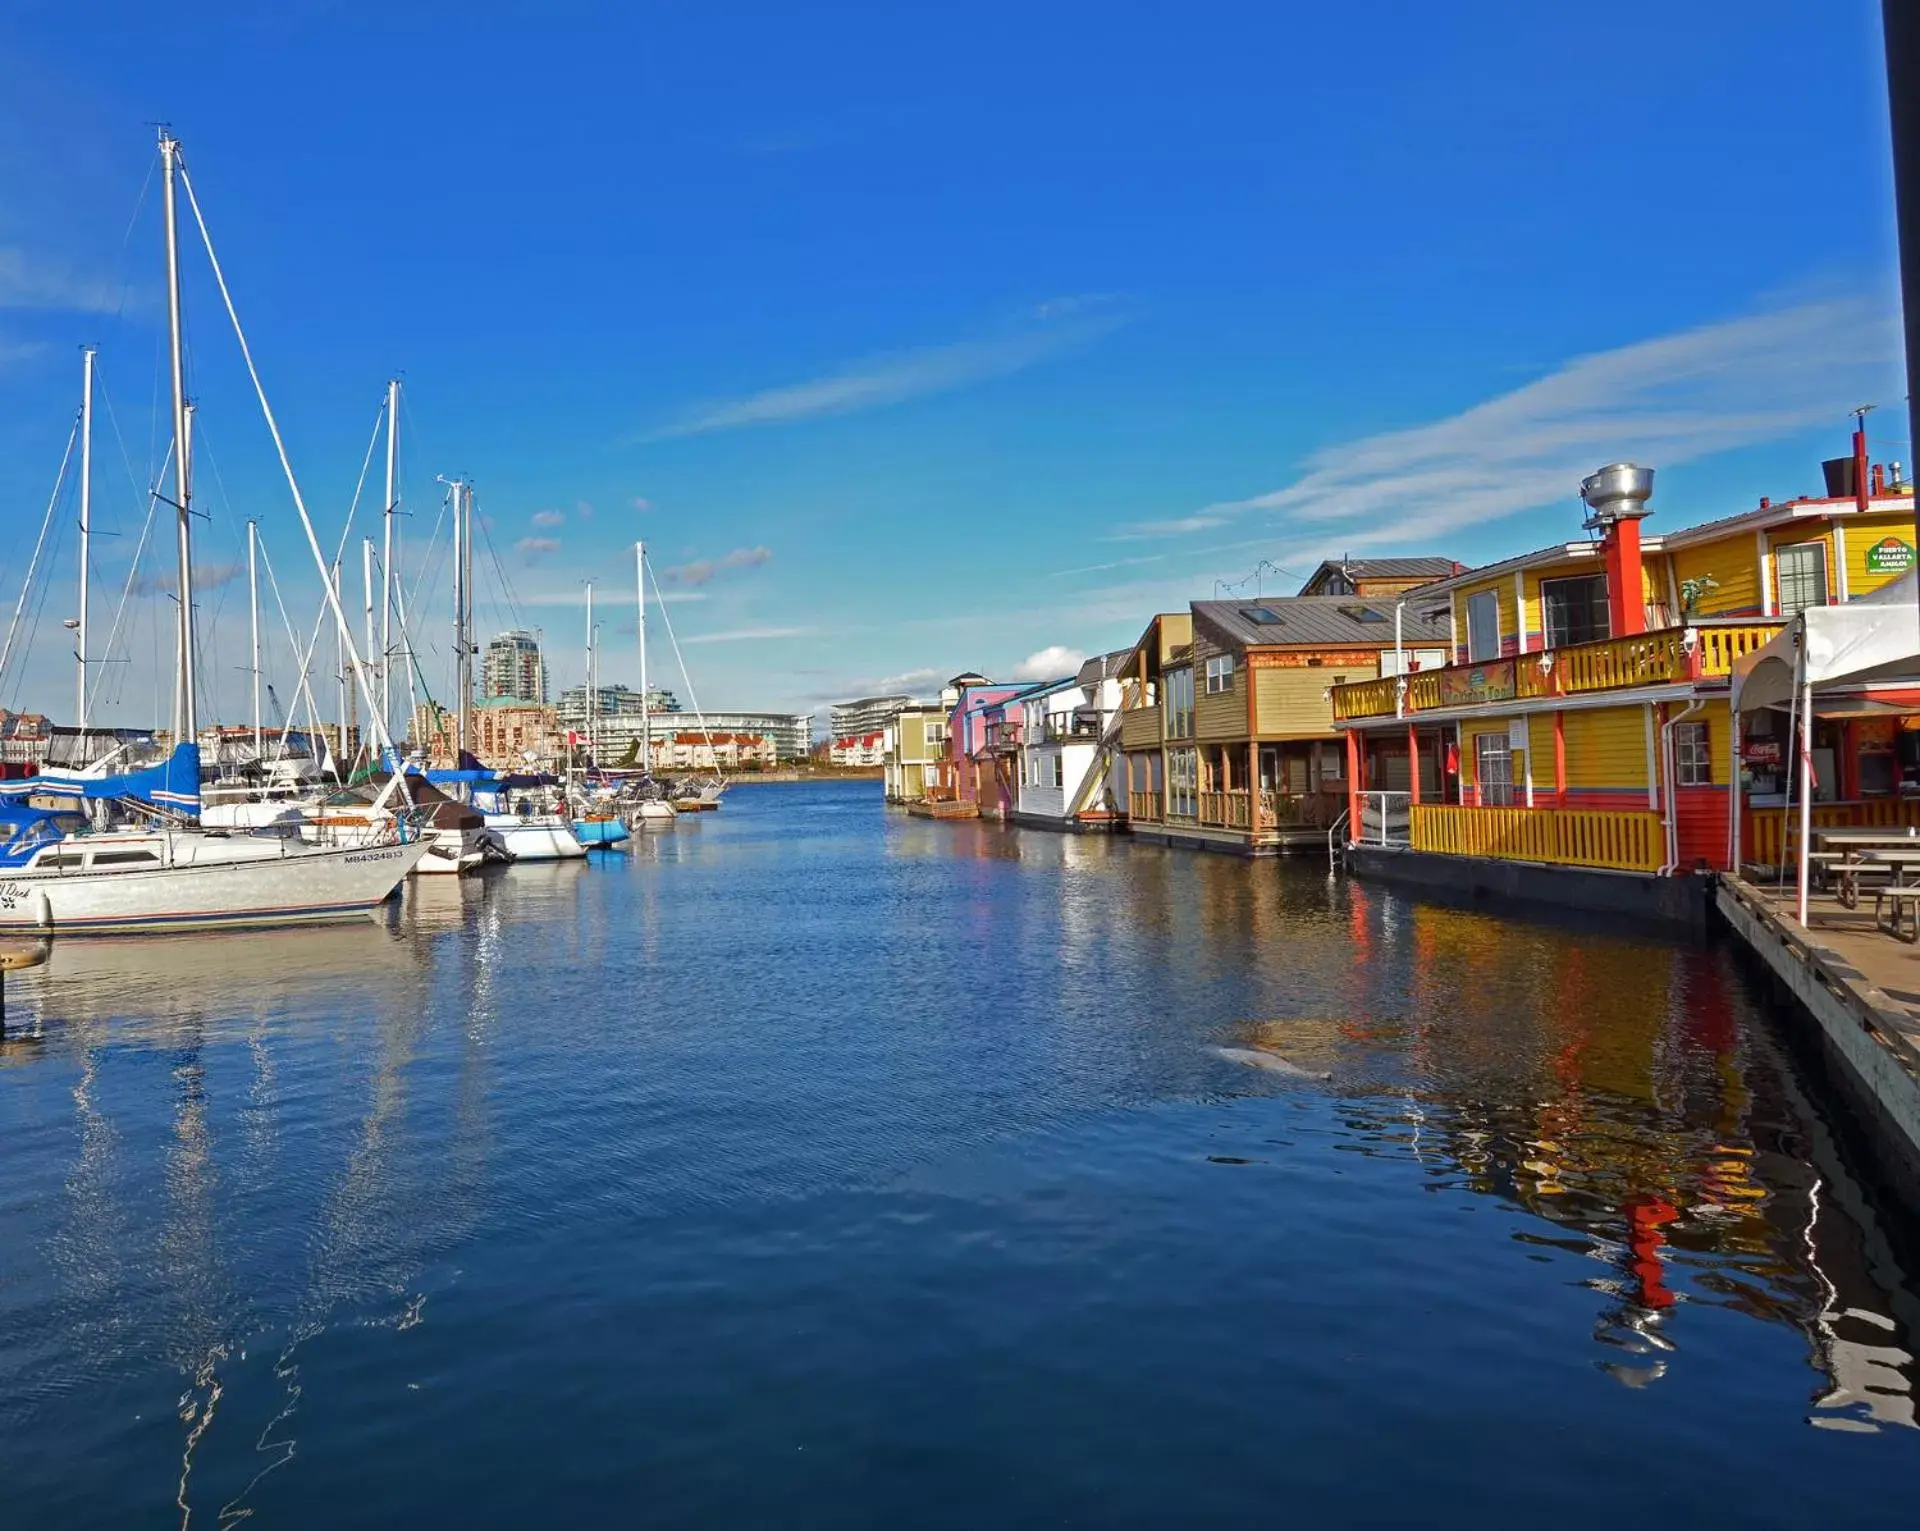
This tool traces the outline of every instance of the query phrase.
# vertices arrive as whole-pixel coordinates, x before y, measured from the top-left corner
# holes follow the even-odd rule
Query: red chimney
[[[1874,464],[1871,469],[1870,476],[1870,490],[1871,496],[1881,496],[1886,492],[1886,488],[1883,464]]]
[[[1645,604],[1639,523],[1647,515],[1646,504],[1652,493],[1653,472],[1626,462],[1605,467],[1582,482],[1580,494],[1589,511],[1588,526],[1603,531],[1602,554],[1607,580],[1611,636],[1634,636],[1645,631]]]
[[[1853,436],[1854,476],[1857,509],[1863,512],[1868,509],[1869,491],[1867,442],[1864,427],[1864,412],[1857,417],[1859,422]]]

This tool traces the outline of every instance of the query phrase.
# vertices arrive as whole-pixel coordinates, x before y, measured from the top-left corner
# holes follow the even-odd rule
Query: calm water
[[[604,861],[417,886],[385,926],[68,947],[11,992],[15,1011],[46,1010],[45,1038],[0,1048],[0,1525],[874,1526],[1541,1525],[1836,1526],[1907,1522],[1920,1461],[1914,1235],[1858,1178],[1820,1087],[1781,1047],[1761,1000],[1726,954],[1608,933],[1519,926],[1327,880],[1323,871],[898,817],[868,785],[736,790],[725,808]],[[1324,1081],[1244,1068],[1214,1050],[1263,1044]]]

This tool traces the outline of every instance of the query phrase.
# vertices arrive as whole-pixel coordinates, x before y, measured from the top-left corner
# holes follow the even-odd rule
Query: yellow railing
[[[1338,719],[1394,714],[1396,708],[1395,677],[1386,676],[1375,679],[1338,685],[1332,688],[1333,716]]]
[[[1411,809],[1411,843],[1414,850],[1444,854],[1652,873],[1662,864],[1664,840],[1661,817],[1655,812],[1416,805]]]
[[[1738,658],[1757,650],[1784,625],[1778,621],[1673,628],[1476,663],[1415,672],[1406,677],[1405,711],[1410,714],[1474,705],[1493,707],[1518,699],[1534,699],[1726,676]],[[1332,687],[1333,716],[1339,720],[1393,716],[1396,711],[1396,683],[1392,676]]]
[[[1759,649],[1782,630],[1783,623],[1774,621],[1746,625],[1702,627],[1698,629],[1698,673],[1705,676],[1729,675],[1736,660]]]
[[[1869,828],[1920,827],[1920,799],[1883,798],[1863,801],[1813,804],[1810,813],[1814,830],[1854,827]],[[1791,809],[1791,819],[1782,825],[1788,811],[1782,808],[1750,809],[1742,833],[1741,862],[1779,866],[1784,846],[1790,854],[1797,855],[1799,809]]]
[[[1672,682],[1690,678],[1689,659],[1682,628],[1569,646],[1552,652],[1551,674],[1543,674],[1536,658],[1523,664],[1541,684],[1531,695],[1569,694]]]
[[[1137,822],[1157,822],[1162,818],[1161,795],[1153,791],[1130,791],[1128,795],[1128,811],[1130,820]]]

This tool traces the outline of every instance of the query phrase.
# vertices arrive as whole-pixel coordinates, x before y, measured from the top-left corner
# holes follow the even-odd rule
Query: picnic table
[[[1920,883],[1913,875],[1920,872],[1920,843],[1907,847],[1884,847],[1863,849],[1860,859],[1874,866],[1884,867],[1892,878],[1888,885],[1876,891],[1875,925],[1880,928],[1882,903],[1891,904],[1891,922],[1883,927],[1896,937],[1912,944],[1920,941]],[[1903,920],[1903,909],[1913,906],[1912,920]]]
[[[1821,849],[1810,852],[1808,859],[1824,885],[1831,881],[1838,901],[1845,908],[1852,909],[1858,906],[1859,888],[1863,875],[1890,876],[1891,866],[1867,859],[1876,851],[1920,847],[1920,832],[1906,827],[1847,827],[1814,830],[1812,838]]]

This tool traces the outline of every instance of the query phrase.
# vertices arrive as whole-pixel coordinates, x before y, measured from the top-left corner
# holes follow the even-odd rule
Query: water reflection
[[[1340,1224],[1312,1264],[1377,1337],[1422,1326],[1421,1261],[1467,1252],[1486,1301],[1529,1308],[1515,1342],[1593,1366],[1592,1393],[1644,1420],[1682,1399],[1708,1416],[1742,1388],[1799,1443],[1915,1424],[1914,1253],[1731,965],[1715,951],[1495,920],[1329,880],[1322,866],[1254,865],[1121,842],[821,813],[786,795],[613,857],[419,884],[379,923],[248,936],[72,944],[14,984],[21,1006],[49,1017],[41,1043],[0,1053],[12,1177],[0,1187],[0,1334],[0,1422],[22,1446],[17,1495],[48,1523],[151,1521],[330,1524],[409,1493],[419,1441],[460,1454],[482,1484],[523,1429],[555,1481],[612,1470],[729,1484],[792,1465],[794,1422],[852,1395],[923,1431],[835,1464],[857,1482],[889,1451],[940,1474],[939,1448],[996,1414],[993,1376],[1060,1406],[1059,1377],[1137,1384],[1140,1346],[1179,1384],[1133,1448],[1191,1411],[1211,1429],[1302,1394],[1357,1440],[1427,1386],[1399,1355],[1354,1364],[1341,1339],[1244,1331],[1245,1355],[1208,1348],[1204,1317],[1262,1289],[1260,1227],[1309,1243]],[[1480,1397],[1536,1384],[1493,1357]],[[1296,1072],[1236,1068],[1218,1049],[1258,1049]],[[1259,1150],[1194,1153],[1238,1123]],[[1125,1450],[1075,1469],[1124,1475]],[[817,1438],[865,1441],[844,1415]],[[673,1514],[662,1523],[764,1524]]]

